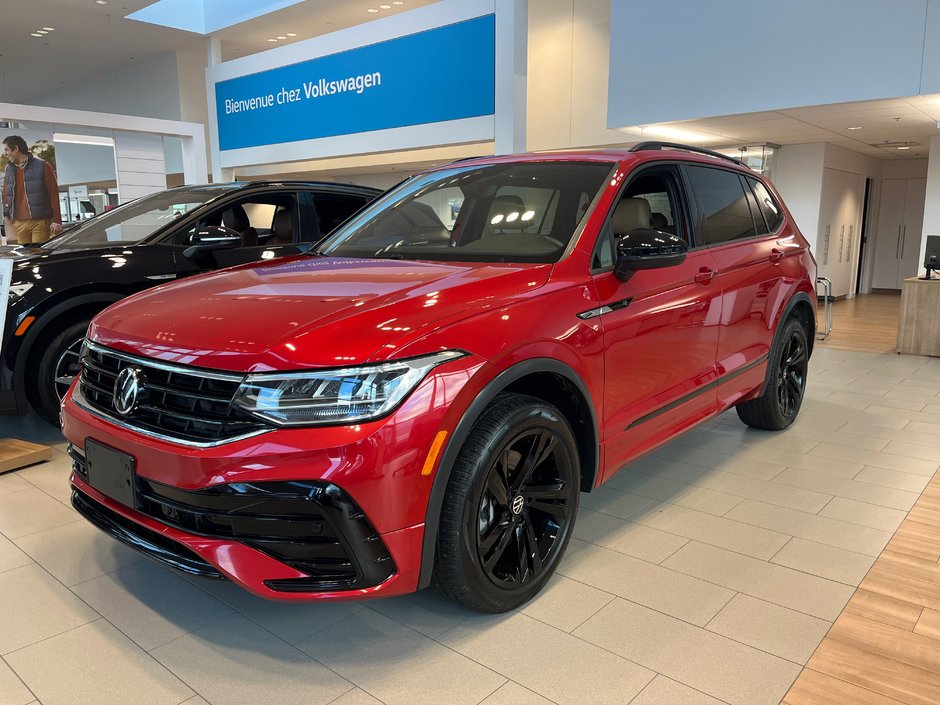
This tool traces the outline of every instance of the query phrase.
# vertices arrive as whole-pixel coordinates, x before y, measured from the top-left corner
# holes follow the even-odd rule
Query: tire
[[[790,317],[780,330],[769,357],[767,379],[761,396],[735,406],[739,418],[750,427],[767,430],[781,430],[791,425],[798,415],[805,392],[807,377],[809,349],[805,328],[797,319]]]
[[[519,606],[537,594],[555,571],[569,541],[577,512],[580,488],[580,471],[576,441],[563,415],[553,406],[533,397],[516,394],[500,395],[475,424],[456,458],[443,503],[435,559],[434,578],[439,590],[458,603],[480,612],[501,613]]]
[[[67,378],[74,377],[78,370],[78,357],[79,349],[87,331],[90,319],[81,319],[66,322],[63,327],[54,328],[48,335],[43,335],[32,348],[42,352],[29,374],[30,386],[30,403],[41,418],[58,429],[59,425],[59,408],[61,400],[71,383]]]

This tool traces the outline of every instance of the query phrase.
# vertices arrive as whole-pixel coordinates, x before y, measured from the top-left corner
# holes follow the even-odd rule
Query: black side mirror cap
[[[626,281],[638,270],[665,268],[680,265],[685,259],[688,252],[688,244],[676,235],[648,228],[638,228],[627,233],[617,242],[617,259],[614,271],[616,277],[622,281]]]
[[[242,242],[241,234],[234,230],[220,226],[211,225],[200,229],[192,234],[190,238],[190,246],[184,250],[183,257],[192,258],[214,251],[239,247]]]

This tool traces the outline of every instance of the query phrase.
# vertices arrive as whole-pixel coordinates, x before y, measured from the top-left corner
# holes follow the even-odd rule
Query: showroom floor
[[[67,505],[68,463],[60,437],[29,419],[0,422],[0,433],[56,444],[54,461],[0,477],[0,704],[125,705],[276,703],[526,704],[531,703],[694,705],[722,702],[743,705],[776,705],[784,695],[940,464],[940,359],[849,352],[821,347],[813,358],[807,401],[794,428],[778,434],[746,430],[732,411],[638,462],[584,499],[570,552],[547,590],[518,613],[490,617],[466,612],[430,592],[380,601],[326,605],[283,605],[258,600],[229,584],[185,579],[114,542],[81,520]]]

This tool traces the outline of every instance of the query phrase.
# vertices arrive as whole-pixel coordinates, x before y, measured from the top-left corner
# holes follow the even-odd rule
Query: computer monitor
[[[927,236],[924,262],[924,266],[926,270],[926,275],[923,279],[933,279],[931,272],[934,270],[940,270],[940,235]]]

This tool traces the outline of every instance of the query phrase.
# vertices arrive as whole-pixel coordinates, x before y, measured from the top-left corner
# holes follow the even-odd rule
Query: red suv
[[[807,244],[771,185],[731,157],[679,145],[646,142],[630,150],[528,155],[465,160],[417,175],[383,196],[324,241],[315,253],[240,267],[158,287],[115,304],[93,319],[82,355],[82,373],[63,402],[64,430],[74,462],[72,503],[81,514],[113,536],[185,572],[231,579],[260,596],[289,600],[333,600],[408,593],[436,581],[451,598],[480,611],[505,612],[535,595],[553,573],[569,541],[581,493],[596,488],[626,463],[733,405],[748,426],[785,429],[801,409],[815,325],[815,265]]]

